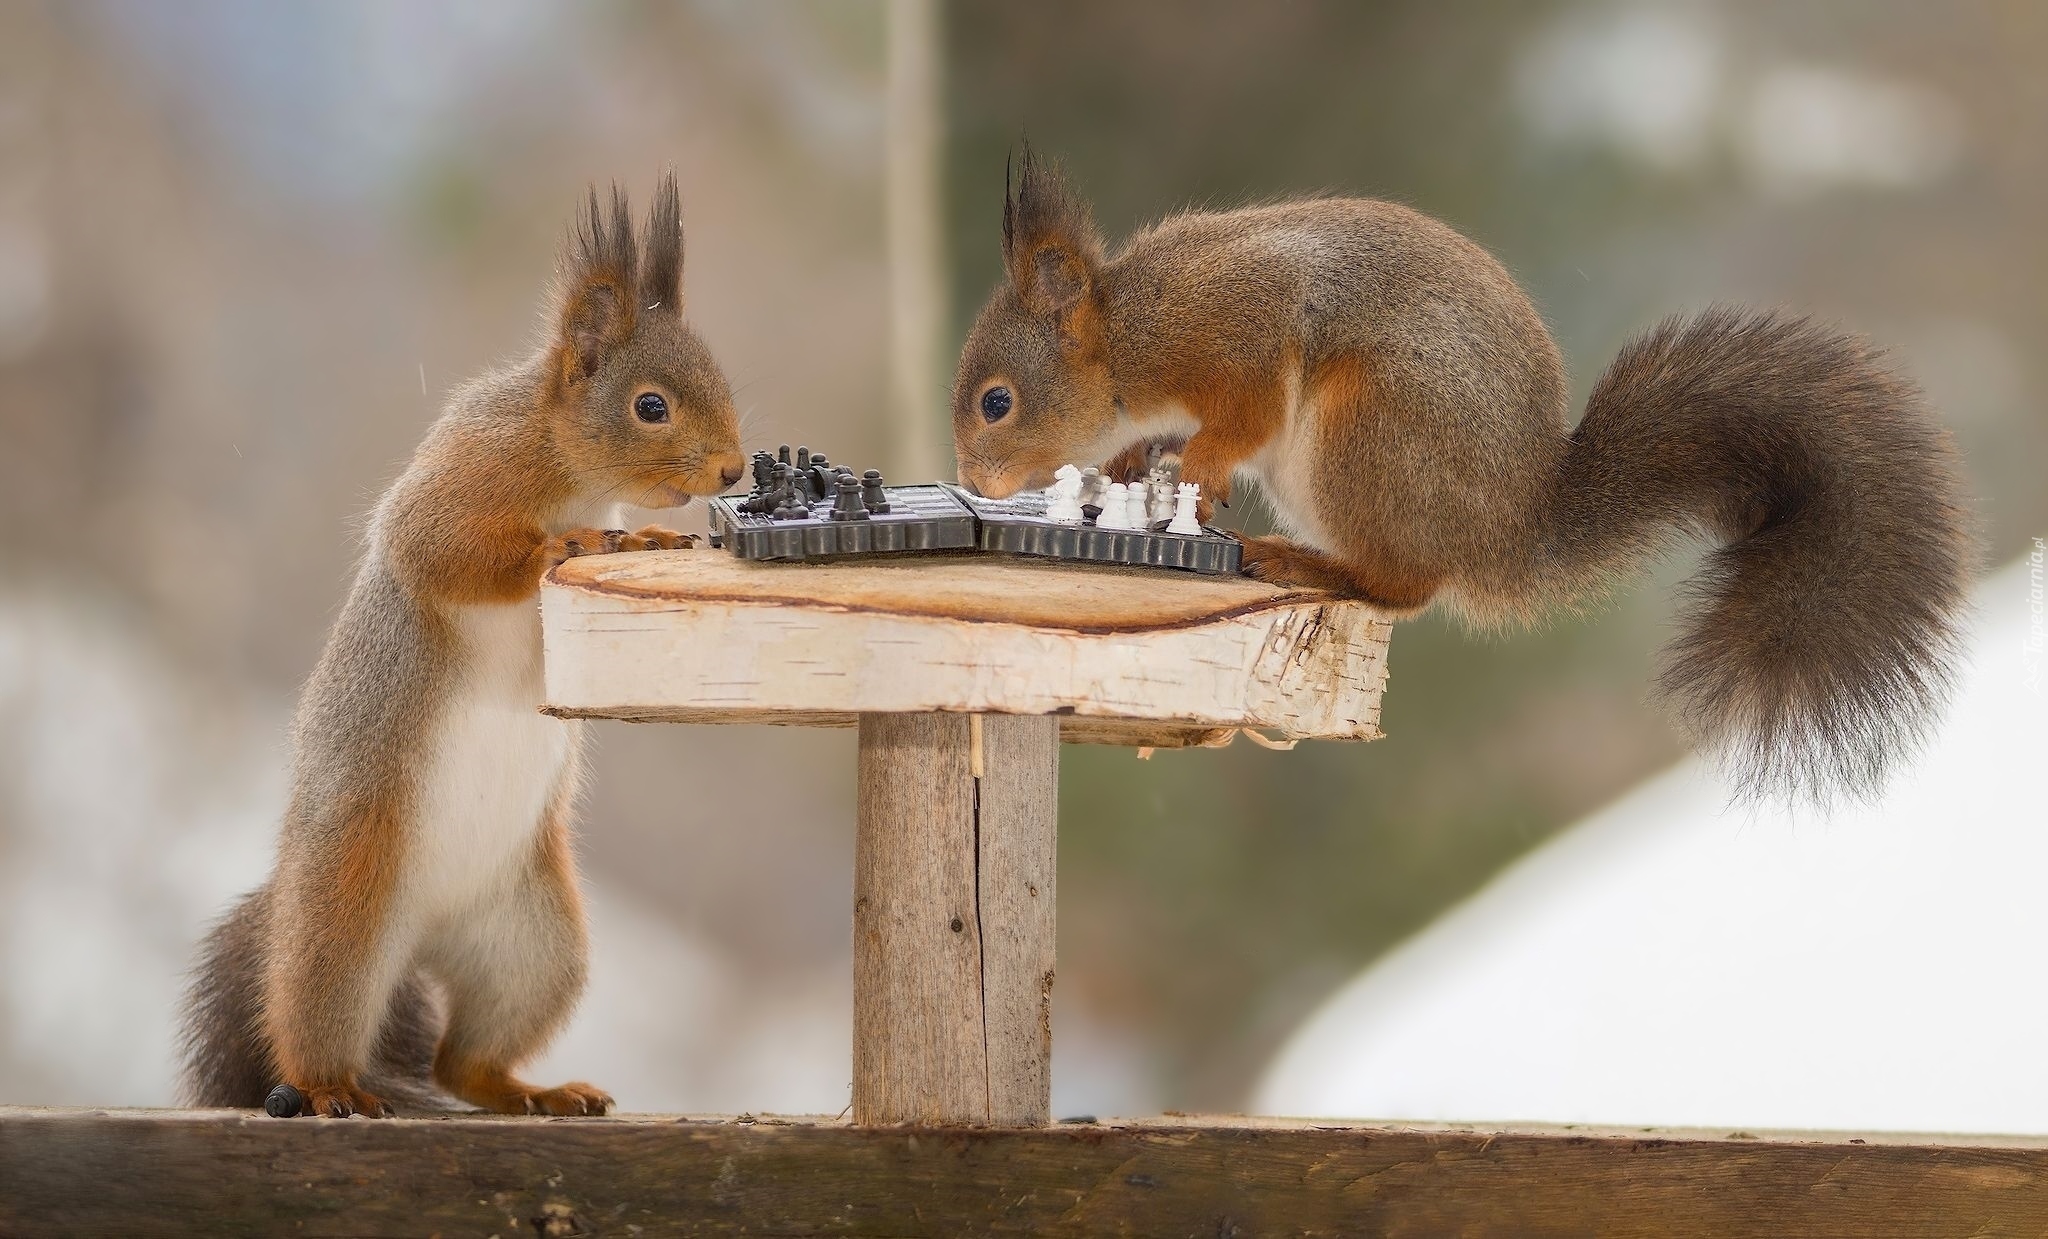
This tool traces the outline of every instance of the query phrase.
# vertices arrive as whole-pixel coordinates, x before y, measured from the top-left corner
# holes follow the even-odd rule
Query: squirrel
[[[1717,307],[1667,320],[1630,341],[1596,382],[1581,420],[1570,425],[1561,354],[1529,298],[1492,254],[1443,223],[1394,202],[1331,196],[1167,217],[1108,252],[1091,210],[1060,169],[1025,147],[1015,187],[1007,170],[1001,248],[1005,277],[977,314],[961,353],[950,402],[960,482],[988,498],[1045,486],[1063,463],[1100,464],[1118,481],[1140,474],[1148,445],[1178,445],[1183,478],[1201,485],[1203,520],[1240,477],[1254,481],[1286,536],[1241,536],[1247,576],[1366,600],[1400,617],[1442,600],[1477,629],[1529,622],[1556,608],[1578,608],[1688,532],[1720,542],[1687,589],[1688,605],[1656,686],[1694,746],[1722,757],[1740,798],[1871,796],[1940,711],[1950,685],[1974,552],[1956,450],[1917,389],[1862,339],[1786,311]]]
[[[549,331],[533,354],[457,389],[406,468],[375,507],[356,580],[297,707],[290,792],[272,876],[233,907],[205,939],[185,1007],[185,1101],[200,1106],[260,1107],[279,1081],[298,1090],[301,1114],[388,1116],[393,1104],[445,1106],[446,1097],[504,1113],[605,1114],[613,1099],[586,1083],[540,1088],[512,1074],[564,1024],[585,982],[587,941],[569,830],[578,781],[581,725],[540,715],[543,693],[538,587],[549,568],[580,554],[692,546],[694,538],[652,525],[633,533],[610,527],[620,504],[669,508],[728,489],[744,472],[727,378],[683,315],[683,242],[676,182],[662,178],[639,243],[624,194],[615,186],[605,211],[594,188],[566,242]]]

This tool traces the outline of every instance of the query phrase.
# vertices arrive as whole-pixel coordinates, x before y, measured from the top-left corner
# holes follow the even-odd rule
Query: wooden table
[[[542,589],[549,710],[559,716],[858,727],[853,1121],[1029,1127],[1049,1122],[1058,749],[1060,741],[1166,747],[1224,744],[1246,729],[1277,738],[1376,739],[1389,623],[1366,604],[1234,578],[965,555],[825,564],[753,563],[708,549],[572,559]]]

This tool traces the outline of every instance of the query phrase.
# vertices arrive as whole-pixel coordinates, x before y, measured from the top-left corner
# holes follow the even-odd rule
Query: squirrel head
[[[727,378],[685,318],[682,292],[683,242],[677,184],[672,174],[663,176],[647,219],[643,246],[637,243],[625,194],[614,184],[607,212],[594,189],[566,244],[553,333],[548,346],[550,401],[555,449],[578,489],[645,507],[681,506],[692,496],[718,494],[739,480],[746,464],[739,450],[738,423]]]
[[[1117,398],[1108,362],[1099,287],[1104,248],[1089,205],[1074,192],[1057,166],[1042,161],[1026,143],[1014,192],[1007,167],[1002,249],[1006,278],[982,308],[963,348],[951,397],[959,480],[982,495],[1000,497],[1050,484],[1055,469],[1066,463],[1090,463],[1116,449],[1107,445],[1118,425]]]

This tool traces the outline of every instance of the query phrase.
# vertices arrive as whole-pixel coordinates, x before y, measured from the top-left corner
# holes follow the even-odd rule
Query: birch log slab
[[[1368,604],[1244,579],[975,555],[818,564],[756,563],[710,550],[583,557],[556,568],[542,592],[549,710],[563,716],[687,722],[752,722],[851,727],[860,714],[935,712],[1061,715],[1063,740],[1167,747],[1225,741],[1240,728],[1259,728],[1292,738],[1377,739],[1389,622]]]

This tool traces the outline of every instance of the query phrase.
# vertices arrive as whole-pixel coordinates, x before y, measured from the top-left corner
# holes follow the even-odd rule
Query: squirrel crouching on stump
[[[538,586],[549,568],[576,554],[689,546],[692,539],[652,525],[633,534],[603,527],[619,504],[666,508],[727,489],[744,471],[727,379],[682,315],[683,248],[677,188],[663,178],[641,244],[620,191],[603,210],[595,191],[570,239],[551,334],[534,356],[462,387],[375,511],[355,584],[298,706],[291,792],[272,878],[236,905],[206,939],[186,1008],[186,1102],[199,1106],[259,1107],[277,1084],[287,1113],[389,1115],[390,1101],[434,1105],[438,1090],[484,1109],[508,1113],[605,1114],[612,1098],[586,1083],[540,1088],[513,1075],[565,1022],[585,982],[586,934],[569,835],[582,727],[544,716]]]
[[[1410,615],[1441,599],[1479,627],[1521,622],[1585,601],[1689,532],[1721,543],[1688,587],[1689,604],[1658,685],[1694,745],[1727,758],[1742,794],[1872,794],[1944,702],[1973,558],[1954,447],[1915,389],[1860,339],[1791,313],[1721,308],[1668,320],[1630,342],[1599,379],[1577,427],[1569,425],[1561,355],[1527,296],[1491,254],[1445,225],[1398,204],[1330,197],[1166,218],[1107,253],[1087,202],[1027,147],[1015,192],[1006,189],[1001,245],[1007,278],[982,308],[962,352],[951,401],[961,482],[990,498],[1044,486],[1063,463],[1100,464],[1121,481],[1141,474],[1148,443],[1182,442],[1182,478],[1199,483],[1204,501],[1228,501],[1235,476],[1253,478],[1288,536],[1244,537],[1245,572],[1270,582],[1327,589]]]

